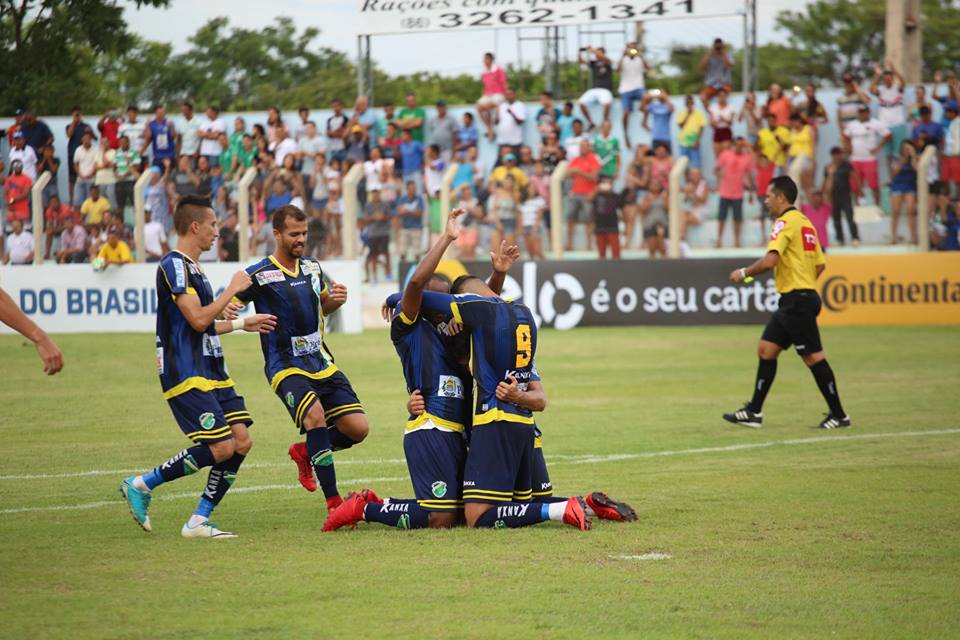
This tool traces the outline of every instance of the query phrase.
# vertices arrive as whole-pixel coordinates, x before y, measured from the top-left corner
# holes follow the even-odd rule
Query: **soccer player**
[[[288,452],[298,467],[300,483],[309,491],[315,491],[318,480],[330,512],[342,503],[337,487],[333,452],[349,448],[365,439],[369,426],[364,410],[347,378],[334,363],[334,359],[324,342],[324,318],[340,308],[347,300],[347,287],[333,282],[328,289],[319,261],[303,256],[307,235],[307,216],[295,205],[285,205],[275,210],[272,221],[276,252],[245,270],[252,280],[251,286],[236,297],[242,302],[253,302],[258,313],[268,313],[277,316],[277,331],[261,337],[266,376],[273,390],[284,404],[306,441],[292,444]]]
[[[723,416],[726,421],[756,429],[762,426],[762,405],[775,377],[779,352],[794,345],[803,362],[809,367],[830,411],[818,426],[825,429],[851,426],[851,421],[842,408],[834,375],[824,353],[816,320],[821,308],[821,301],[816,289],[816,281],[825,268],[826,262],[813,223],[793,206],[798,194],[797,185],[788,176],[780,176],[771,181],[766,194],[766,207],[776,217],[766,255],[747,267],[734,270],[729,277],[735,283],[773,269],[777,291],[781,294],[778,310],[773,314],[762,335],[758,347],[759,363],[752,399],[741,409]]]
[[[179,237],[177,250],[165,255],[158,266],[156,288],[158,297],[156,359],[162,390],[181,429],[194,443],[148,473],[126,478],[119,487],[136,522],[146,531],[153,530],[148,513],[152,490],[162,484],[196,472],[203,467],[211,467],[207,484],[194,513],[180,531],[186,538],[233,538],[236,534],[221,530],[208,519],[232,485],[252,443],[248,430],[253,421],[226,370],[219,335],[241,329],[251,332],[268,333],[275,328],[275,316],[259,313],[244,319],[220,319],[233,297],[250,286],[250,278],[243,270],[236,273],[221,295],[215,298],[213,288],[198,264],[199,254],[210,249],[218,235],[217,219],[208,199],[197,196],[185,196],[178,202],[174,216],[174,224]]]

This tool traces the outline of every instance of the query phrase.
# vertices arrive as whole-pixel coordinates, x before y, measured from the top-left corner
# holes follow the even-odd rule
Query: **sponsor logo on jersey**
[[[319,332],[315,332],[305,336],[295,336],[291,337],[291,348],[294,356],[304,356],[321,351],[321,340]]]
[[[279,270],[269,270],[256,273],[256,278],[259,285],[265,285],[274,282],[282,282],[285,280],[285,276],[283,272]]]
[[[810,227],[801,227],[803,246],[805,251],[815,251],[817,244],[817,238],[816,231]]]
[[[435,481],[431,487],[432,493],[435,497],[440,498],[444,497],[447,492],[447,484],[442,481]]]
[[[215,335],[204,334],[202,346],[204,356],[219,358],[223,358],[223,351],[219,336]]]
[[[156,347],[156,363],[158,375],[163,375],[164,371],[164,352],[163,347]]]
[[[770,240],[776,240],[780,233],[782,232],[786,225],[786,221],[779,219],[774,222],[771,232]]]
[[[317,274],[321,273],[321,269],[319,264],[315,262],[309,261],[304,261],[301,268],[304,274]]]
[[[442,397],[464,399],[464,387],[462,382],[459,377],[446,375],[439,375],[438,396]]]
[[[201,414],[198,418],[199,423],[202,429],[207,430],[214,428],[216,421],[214,414],[209,412],[206,412]]]

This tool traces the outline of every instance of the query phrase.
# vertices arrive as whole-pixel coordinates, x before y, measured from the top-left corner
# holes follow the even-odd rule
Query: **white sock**
[[[148,493],[152,490],[146,485],[142,475],[137,475],[132,482],[132,486],[139,491]]]
[[[208,521],[208,518],[197,514],[192,514],[188,521],[187,526],[191,528],[194,528]]]
[[[553,521],[562,521],[565,512],[566,506],[565,502],[548,503],[548,511],[549,519]]]

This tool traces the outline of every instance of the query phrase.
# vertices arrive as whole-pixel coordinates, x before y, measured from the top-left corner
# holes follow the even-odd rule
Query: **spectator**
[[[960,81],[953,70],[947,70],[947,81],[944,88],[946,90],[944,94],[940,94],[940,90],[943,80],[943,74],[939,70],[934,72],[934,80],[932,96],[934,100],[945,106],[948,101],[953,100],[960,100]],[[948,126],[945,108],[941,112],[941,117],[940,124],[945,130]]]
[[[754,92],[751,91],[746,94],[744,102],[737,117],[737,122],[746,122],[747,139],[751,145],[755,145],[757,141],[758,132],[762,125],[764,112],[763,108],[757,105]]]
[[[857,119],[845,125],[842,131],[843,140],[851,150],[851,162],[860,185],[866,184],[872,191],[875,205],[880,206],[880,199],[878,169],[878,157],[885,144],[893,137],[880,121],[870,117],[869,107],[864,104],[859,107]],[[863,192],[857,191],[857,201]]]
[[[572,129],[571,133],[562,144],[564,149],[564,155],[566,160],[571,161],[579,156],[581,147],[581,142],[586,138],[583,134],[583,123],[579,119],[575,119],[572,124]]]
[[[110,109],[101,117],[97,124],[97,129],[101,135],[101,138],[106,138],[109,144],[109,148],[115,150],[119,145],[119,128],[122,121],[116,109]]]
[[[472,186],[479,175],[483,175],[483,168],[478,172],[476,167],[477,163],[478,155],[476,147],[472,147],[467,150],[466,156],[459,161],[457,165],[457,170],[451,185],[452,189],[455,191],[462,185]]]
[[[89,196],[81,205],[80,212],[84,217],[85,224],[89,227],[99,227],[103,222],[104,214],[112,209],[109,201],[101,195],[98,185],[92,185],[89,190]]]
[[[731,69],[733,64],[727,52],[725,44],[721,38],[715,38],[712,46],[704,55],[698,63],[698,69],[705,70],[704,86],[701,92],[701,100],[705,108],[709,107],[709,103],[722,88],[728,92],[732,89]]]
[[[310,218],[308,222],[307,238],[304,250],[304,255],[320,259],[326,257],[327,231],[323,220],[324,208],[315,208],[311,209]],[[273,254],[274,248],[272,225],[263,224],[261,233],[263,237],[263,242],[266,255]]]
[[[784,94],[781,86],[777,83],[772,83],[769,88],[767,100],[764,109],[765,113],[773,114],[776,119],[776,126],[781,126],[785,127],[789,126],[790,118],[793,108],[790,99]]]
[[[12,146],[13,140],[14,133],[19,130],[23,123],[25,110],[21,108],[17,108],[14,112],[14,121],[6,130],[8,141]]]
[[[402,138],[395,122],[389,122],[386,126],[386,134],[378,139],[384,158],[389,158],[395,160],[397,167],[401,162],[401,156],[399,147],[402,143]]]
[[[594,149],[601,163],[600,178],[608,178],[614,182],[620,174],[620,144],[618,139],[612,135],[612,126],[609,120],[605,120],[601,125],[601,130],[599,135],[595,138],[593,143]]]
[[[133,262],[132,254],[129,245],[120,238],[121,226],[115,224],[110,226],[107,232],[107,242],[101,246],[98,253],[98,257],[103,259],[105,268],[111,265],[122,266]]]
[[[916,149],[909,140],[903,140],[901,144],[898,155],[894,157],[891,168],[890,198],[891,214],[891,245],[897,244],[899,240],[898,229],[901,210],[905,206],[907,214],[911,245],[917,245],[917,214],[916,203],[917,181],[917,160]]]
[[[513,175],[508,174],[501,180],[494,182],[491,191],[491,195],[487,203],[487,207],[492,216],[495,227],[495,232],[490,242],[490,247],[498,247],[502,240],[511,245],[516,244],[516,239],[521,231],[519,227],[521,220],[519,213],[520,190],[517,185]]]
[[[277,128],[284,126],[281,111],[275,106],[268,109],[266,136],[268,144],[274,144],[277,140]],[[332,102],[333,109],[335,115],[339,114],[342,109],[342,102],[336,97]],[[341,124],[341,127],[345,126],[346,122],[346,117]],[[339,110],[337,106],[338,101],[340,103]],[[328,132],[330,131],[328,119]]]
[[[56,260],[58,264],[75,263],[81,263],[86,261],[88,253],[88,234],[83,225],[78,223],[75,215],[71,214],[63,219],[63,227],[60,236],[60,247],[56,254]]]
[[[18,130],[13,135],[13,145],[8,154],[8,159],[11,164],[16,161],[20,162],[24,173],[32,182],[36,181],[38,157],[34,149],[26,144],[26,138],[22,131]]]
[[[141,156],[145,154],[147,147],[151,148],[152,163],[161,167],[173,166],[174,158],[176,154],[176,140],[177,132],[173,122],[167,119],[164,105],[157,105],[154,109],[154,119],[149,122],[145,128],[143,142],[140,152]]]
[[[926,98],[926,87],[922,84],[917,84],[915,88],[915,101],[908,107],[908,124],[911,131],[916,124],[920,121],[920,109],[925,106],[930,108],[931,104]]]
[[[496,141],[500,154],[506,147],[513,153],[518,155],[520,146],[523,142],[523,127],[526,115],[524,104],[517,99],[515,92],[511,89],[507,89],[504,101],[498,106],[496,116]]]
[[[613,181],[608,177],[601,177],[598,184],[598,188],[592,204],[592,218],[599,258],[606,259],[608,247],[614,259],[619,259],[621,251],[619,232],[619,214],[621,206],[621,197],[613,191]]]
[[[658,256],[666,257],[666,241],[668,237],[668,192],[659,181],[651,181],[649,190],[639,205],[639,214],[642,220],[644,241],[652,259]]]
[[[34,239],[32,233],[24,229],[23,221],[19,219],[13,219],[11,223],[11,232],[6,239],[6,252],[3,259],[4,264],[17,265],[24,265],[32,263],[34,258]]]
[[[479,230],[484,218],[483,210],[474,196],[470,185],[464,184],[455,190],[453,208],[463,208],[466,212],[462,219],[461,230],[456,242],[458,252],[460,260],[474,260],[476,252],[476,248],[479,242]]]
[[[424,159],[424,189],[430,211],[431,226],[439,230],[442,213],[440,209],[440,193],[442,186],[442,180],[445,164],[439,156],[439,148],[435,145],[431,145],[426,148]]]
[[[367,96],[361,95],[356,98],[354,112],[348,124],[348,128],[352,130],[354,126],[360,126],[362,130],[364,139],[367,144],[372,145],[376,143],[376,126],[377,122],[375,114],[369,108],[369,102]]]
[[[884,70],[878,63],[874,68],[869,92],[879,98],[878,115],[878,120],[886,126],[892,135],[891,140],[886,149],[888,160],[893,161],[900,152],[901,143],[909,137],[907,129],[904,96],[905,83],[903,77],[892,66]]]
[[[786,139],[788,145],[787,154],[791,167],[795,161],[800,163],[800,185],[803,190],[805,199],[809,201],[813,185],[813,177],[815,169],[815,151],[817,139],[817,133],[815,128],[806,122],[805,118],[799,113],[794,113],[791,117],[790,122],[791,126]]]
[[[414,139],[412,130],[407,129],[402,131],[402,142],[400,146],[401,164],[404,182],[414,181],[418,187],[418,191],[423,188],[420,176],[423,167],[424,145],[420,142]]]
[[[945,105],[944,109],[948,123],[947,129],[944,136],[943,154],[941,178],[944,184],[946,196],[950,196],[950,183],[953,183],[957,195],[955,197],[960,198],[960,119],[958,111],[958,104],[956,100],[950,100]]]
[[[520,192],[526,190],[529,183],[529,179],[525,173],[519,167],[517,163],[517,158],[513,153],[507,152],[502,156],[502,164],[494,169],[490,174],[489,183],[492,191],[494,183],[504,183],[507,177],[510,177],[516,190],[517,201],[519,202]]]
[[[369,250],[365,264],[366,282],[377,283],[377,267],[379,263],[383,263],[386,279],[392,280],[389,246],[391,224],[389,207],[381,201],[380,193],[377,189],[368,192],[369,200],[364,209],[364,232],[366,236]]]
[[[149,263],[159,262],[163,255],[169,252],[169,247],[166,232],[163,226],[159,221],[153,220],[152,212],[149,208],[145,208],[144,239],[144,248],[146,255],[145,261]]]
[[[778,170],[782,171],[786,166],[786,149],[788,144],[789,130],[776,124],[776,116],[770,113],[765,114],[766,126],[759,131],[757,145],[760,151],[774,166]]]
[[[119,210],[124,213],[127,206],[134,206],[133,194],[135,181],[140,177],[141,156],[138,151],[132,147],[130,139],[125,134],[120,136],[120,145],[114,154],[113,160],[116,179],[115,192],[116,203]]]
[[[428,126],[427,146],[436,145],[440,150],[440,157],[446,162],[450,162],[453,156],[454,140],[459,128],[455,119],[448,113],[446,102],[439,99],[436,104],[436,117],[431,120]]]
[[[14,221],[19,221],[24,224],[29,224],[30,214],[30,197],[33,181],[24,171],[23,162],[19,159],[13,159],[11,163],[10,173],[4,182],[4,193],[7,204],[7,221],[8,225]]]
[[[564,148],[560,145],[558,133],[554,131],[548,134],[545,140],[540,146],[538,154],[540,161],[544,164],[545,171],[548,175],[553,173],[559,163],[564,159],[565,155]]]
[[[921,107],[919,120],[912,130],[912,138],[914,142],[921,150],[931,145],[938,149],[942,146],[944,134],[942,126],[937,122],[933,121],[931,115],[931,109],[928,107]]]
[[[181,155],[178,159],[177,171],[173,174],[171,182],[173,192],[176,196],[175,200],[178,200],[184,196],[189,195],[196,195],[200,193],[200,178],[194,170],[189,156]]]
[[[725,149],[717,159],[715,170],[718,186],[718,193],[720,197],[718,235],[715,246],[719,249],[722,245],[725,224],[728,213],[732,213],[734,228],[734,247],[740,247],[743,215],[743,199],[745,186],[749,186],[752,201],[753,162],[746,139],[739,136],[733,149]]]
[[[685,99],[685,109],[677,114],[677,124],[679,131],[678,139],[680,155],[688,158],[689,167],[702,168],[702,161],[700,147],[701,136],[706,124],[706,119],[703,113],[696,108],[694,99],[692,95],[687,95]]]
[[[392,169],[392,164],[381,158],[381,151],[379,147],[374,147],[370,152],[370,159],[364,162],[365,187],[368,192],[373,190],[382,191],[384,183],[387,182],[389,174]]]
[[[93,134],[92,130],[84,133],[81,146],[76,149],[72,158],[77,178],[74,191],[75,196],[74,205],[80,204],[88,198],[91,187],[94,183],[97,169],[97,156],[100,150],[93,146]]]
[[[296,159],[298,156],[298,145],[296,141],[289,137],[286,127],[282,126],[278,126],[275,131],[276,141],[269,146],[272,153],[277,167],[283,167],[285,163],[285,159],[289,155]]]
[[[400,261],[418,261],[421,255],[423,244],[423,224],[426,208],[423,198],[417,193],[417,184],[409,180],[405,185],[405,193],[398,198],[396,209],[399,225],[397,236],[397,254]]]
[[[417,106],[417,101],[414,93],[408,92],[405,98],[405,106],[399,112],[396,119],[401,131],[410,131],[414,140],[424,143],[424,125],[426,121],[426,115],[425,110],[421,107]]]
[[[847,159],[844,150],[839,147],[832,147],[831,152],[831,163],[825,168],[824,193],[830,193],[832,217],[836,239],[843,247],[845,240],[842,217],[846,218],[854,247],[860,244],[858,229],[853,214],[853,200],[852,193],[860,191],[860,185],[858,177],[852,165]]]
[[[246,131],[246,124],[243,117],[236,117],[234,121],[234,131],[229,135],[228,142],[230,147],[235,150],[241,147],[244,136],[248,135]]]
[[[842,132],[847,125],[857,120],[860,109],[866,107],[869,113],[869,107],[870,99],[861,89],[852,72],[845,72],[842,77],[843,83],[843,93],[837,100],[837,118],[838,126]]]
[[[181,106],[181,111],[182,117],[176,126],[178,142],[178,147],[177,156],[186,156],[194,160],[198,154],[199,156],[201,141],[201,119],[195,115],[193,104],[186,100]]]
[[[331,103],[333,112],[326,122],[326,146],[328,157],[335,158],[341,161],[345,156],[344,151],[346,144],[345,140],[348,133],[347,125],[349,121],[349,117],[343,112],[343,102],[338,98],[334,98]]]
[[[197,180],[197,194],[207,198],[212,198],[214,193],[213,178],[211,168],[209,163],[208,156],[200,155],[197,161],[197,168],[195,173]],[[291,155],[290,160],[294,160]]]
[[[481,81],[483,85],[483,93],[476,103],[478,113],[487,130],[487,136],[489,140],[494,140],[493,121],[493,115],[505,100],[508,84],[506,73],[500,65],[495,64],[493,54],[488,52],[483,57],[484,71],[481,76]]]
[[[550,200],[550,176],[547,172],[544,164],[541,160],[537,160],[534,165],[534,171],[529,177],[529,185],[528,189],[529,193],[538,195],[543,199],[547,206],[549,206]]]
[[[542,141],[545,141],[550,133],[559,133],[559,126],[558,122],[561,116],[560,110],[555,106],[552,93],[549,91],[543,91],[540,95],[539,100],[541,106],[536,115],[537,129]]]
[[[217,166],[220,153],[225,149],[220,141],[220,135],[226,133],[226,124],[219,116],[219,107],[215,105],[208,105],[206,112],[206,119],[200,123],[198,134],[200,139],[199,154],[207,159],[207,161],[211,167]]]
[[[69,201],[75,204],[74,193],[75,183],[77,179],[76,170],[74,162],[74,155],[77,148],[81,146],[84,133],[88,131],[93,135],[93,131],[89,124],[83,121],[80,106],[74,106],[71,112],[71,120],[66,127],[66,134],[68,141],[67,152]]]
[[[310,120],[310,114],[309,109],[305,106],[298,107],[298,122],[293,126],[292,136],[295,141],[299,142],[306,134],[306,128],[307,124]]]
[[[328,246],[327,253],[328,257],[338,257],[342,251],[342,204],[341,191],[339,186],[335,190],[331,190],[324,215],[324,219],[328,237]],[[331,167],[339,167],[339,161],[331,160],[330,163]],[[327,172],[334,172],[339,176],[339,171],[330,167]],[[337,181],[339,185],[339,177]]]
[[[944,251],[960,251],[960,216],[958,216],[958,208],[960,208],[960,204],[954,202],[948,210],[942,214],[938,213],[931,223],[931,247]]]
[[[472,113],[468,112],[464,112],[463,117],[463,125],[456,130],[456,140],[454,148],[458,161],[463,161],[467,154],[468,149],[477,147],[478,141],[478,131],[474,123],[474,118]]]
[[[586,224],[587,250],[592,250],[593,231],[592,216],[592,200],[596,194],[601,165],[588,140],[581,140],[579,156],[569,162],[567,175],[572,178],[572,183],[567,220],[567,240],[565,250],[570,252],[573,247],[573,239],[577,224]]]
[[[235,262],[239,261],[239,245],[238,216],[236,212],[230,212],[219,230],[219,260],[225,262]]]
[[[114,171],[115,159],[115,151],[111,148],[109,139],[105,135],[100,138],[100,144],[95,156],[95,164],[96,170],[94,178],[94,184],[98,186],[99,190],[106,200],[113,201],[116,199],[114,186],[116,182],[116,176]]]
[[[118,136],[122,138],[124,136],[128,137],[129,144],[131,149],[137,152],[138,157],[142,157],[142,152],[145,123],[138,118],[139,109],[134,105],[129,105],[126,111],[126,120],[120,124],[118,131]]]
[[[241,144],[234,152],[235,168],[232,175],[229,174],[225,177],[228,182],[239,180],[248,169],[255,166],[258,152],[254,145],[252,136],[249,134],[244,134],[241,140]]]
[[[573,135],[573,123],[578,120],[574,114],[574,107],[573,103],[568,101],[564,103],[561,113],[557,120],[557,124],[559,128],[559,140],[561,145],[565,145],[567,139]]]
[[[579,99],[581,111],[589,126],[590,130],[594,130],[595,126],[589,111],[589,106],[594,103],[599,103],[603,109],[603,120],[608,120],[611,106],[613,101],[612,85],[613,79],[613,67],[603,47],[584,47],[578,51],[578,60],[581,65],[589,66],[591,77],[591,87]],[[593,59],[588,58],[592,55]]]
[[[807,123],[816,129],[818,127],[829,122],[826,110],[822,103],[816,98],[816,88],[813,83],[808,83],[805,87],[805,93],[804,100],[801,106],[800,111]]]
[[[659,144],[665,145],[670,151],[672,148],[670,126],[670,121],[674,108],[665,90],[659,89],[654,89],[645,98],[641,108],[644,112],[642,127],[647,130],[651,130],[648,124],[648,116],[653,116],[653,128],[651,134],[653,147]]]
[[[535,165],[536,161],[533,157],[532,150],[529,145],[521,145],[519,152],[518,162],[518,166],[528,179],[534,174]]]
[[[37,175],[41,176],[46,172],[51,173],[51,179],[44,188],[42,194],[42,200],[44,207],[51,197],[59,195],[58,188],[58,176],[60,165],[60,159],[54,156],[54,148],[50,144],[41,148],[39,162],[37,166]]]
[[[622,213],[624,221],[624,229],[623,248],[628,249],[632,245],[635,233],[638,206],[643,200],[649,187],[649,147],[644,144],[639,144],[627,171],[622,202]]]
[[[636,42],[628,42],[617,66],[617,71],[620,75],[618,90],[620,97],[622,109],[622,123],[624,135],[624,141],[627,148],[631,147],[629,135],[629,119],[635,103],[642,103],[645,92],[645,74],[649,67]]]
[[[55,238],[60,238],[65,228],[65,223],[67,219],[73,219],[76,215],[71,207],[61,203],[59,196],[52,195],[44,212],[44,230],[45,242],[44,259],[50,259],[52,245]]]
[[[392,101],[386,101],[383,106],[383,117],[378,122],[377,138],[379,139],[387,136],[387,125],[395,120],[395,106]],[[397,127],[397,136],[399,139],[399,127]]]
[[[732,131],[733,122],[737,112],[734,107],[727,102],[728,92],[721,88],[716,94],[717,102],[709,106],[710,123],[713,130],[713,147],[714,157],[718,158],[722,152],[731,147],[733,138]]]
[[[150,168],[150,178],[144,191],[145,204],[152,212],[153,219],[163,225],[164,229],[170,231],[170,202],[168,188],[169,172],[170,172],[169,164],[162,168],[153,164]]]
[[[324,142],[318,134],[316,125],[312,120],[305,123],[302,134],[298,139],[296,157],[300,164],[300,171],[303,177],[304,183],[309,183],[315,172],[316,156],[324,150]]]
[[[681,211],[681,255],[685,257],[689,251],[686,242],[686,234],[688,226],[698,226],[705,217],[707,204],[711,190],[709,184],[703,176],[701,169],[689,167],[683,193],[683,203],[684,207]],[[766,234],[761,233],[761,237]]]
[[[362,163],[366,161],[368,157],[368,149],[367,142],[364,138],[363,129],[358,125],[354,125],[351,130],[349,136],[346,140],[346,145],[344,151],[344,158],[349,167],[356,163]]]
[[[265,180],[263,194],[265,210],[267,215],[271,216],[274,211],[284,205],[291,204],[296,194],[293,181],[293,175],[282,168],[274,168]]]
[[[27,109],[23,115],[23,121],[19,127],[18,131],[23,133],[27,145],[33,149],[34,153],[38,155],[40,150],[44,146],[54,144],[54,137],[48,126],[42,121],[37,119],[31,109]]]
[[[755,191],[760,207],[760,215],[758,219],[760,226],[760,238],[766,237],[770,228],[767,223],[772,223],[773,216],[766,206],[766,195],[767,189],[774,176],[776,166],[760,149],[760,145],[754,146],[754,181]]]
[[[821,191],[814,191],[810,202],[801,204],[800,211],[813,223],[821,247],[825,252],[829,245],[827,229],[827,222],[831,215],[831,205],[825,202]]]
[[[519,227],[522,231],[524,245],[528,258],[534,260],[544,260],[540,234],[544,217],[547,211],[547,201],[537,192],[532,189],[520,206],[520,214]]]
[[[659,143],[654,146],[654,155],[649,164],[650,172],[650,182],[659,182],[665,191],[669,189],[669,176],[673,164],[673,160],[666,145]]]

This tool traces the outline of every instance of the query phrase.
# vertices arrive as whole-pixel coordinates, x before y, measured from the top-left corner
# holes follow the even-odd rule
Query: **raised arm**
[[[507,273],[514,263],[520,256],[519,248],[515,245],[508,245],[505,240],[500,243],[499,249],[495,252],[491,250],[490,254],[493,270],[487,284],[499,297],[501,293],[505,279]]]
[[[401,312],[405,322],[412,323],[420,313],[421,304],[426,286],[435,272],[446,250],[457,239],[459,232],[459,224],[456,219],[466,212],[463,208],[452,209],[449,214],[444,232],[431,248],[418,265],[405,288],[400,303]]]

